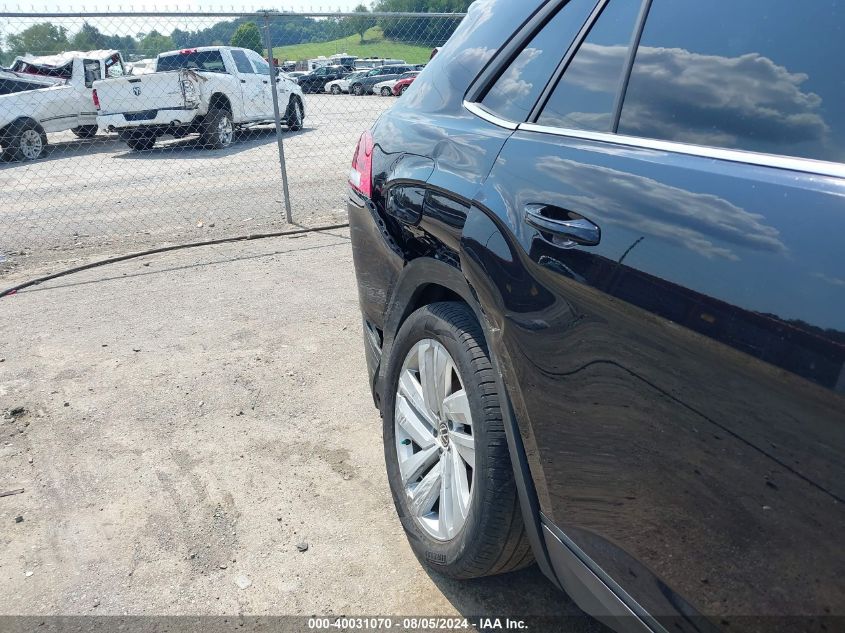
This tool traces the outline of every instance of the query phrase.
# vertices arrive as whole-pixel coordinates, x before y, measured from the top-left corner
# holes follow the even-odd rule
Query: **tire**
[[[4,137],[0,139],[0,143],[3,147],[4,153],[10,160],[19,161],[35,160],[43,156],[47,143],[46,134],[41,126],[31,119],[26,121],[12,123],[6,129]]]
[[[147,151],[153,148],[156,142],[157,138],[154,132],[147,130],[131,130],[133,131],[121,132],[119,135],[120,139],[124,141],[132,151]]]
[[[364,94],[364,89],[362,85],[360,84],[354,84],[351,88],[351,93],[356,96],[363,96]]]
[[[331,94],[334,95],[340,95],[342,91],[339,85],[335,84],[333,84],[330,89]]]
[[[381,95],[387,97],[392,96],[392,91],[391,89],[387,87],[383,87],[381,90]]]
[[[408,88],[408,85],[403,85],[400,90],[400,95],[398,96],[404,95],[404,94]]]
[[[534,562],[523,524],[492,367],[482,331],[471,310],[464,303],[446,302],[428,305],[411,314],[398,332],[386,369],[385,397],[382,411],[384,446],[388,478],[395,505],[413,551],[421,561],[442,574],[457,579],[474,578],[516,570]],[[421,355],[434,367],[439,379],[428,382]],[[436,384],[436,397],[425,398],[423,385]],[[443,472],[452,483],[449,494],[442,494]]]
[[[212,108],[204,118],[200,135],[200,143],[203,147],[211,149],[223,149],[231,145],[234,137],[234,127],[231,114],[226,110],[216,108]]]
[[[86,125],[73,128],[71,130],[74,135],[81,139],[89,139],[94,137],[98,132],[98,126],[94,125]]]
[[[291,96],[286,113],[286,125],[290,131],[297,131],[301,130],[303,126],[304,116],[303,107],[299,99]]]

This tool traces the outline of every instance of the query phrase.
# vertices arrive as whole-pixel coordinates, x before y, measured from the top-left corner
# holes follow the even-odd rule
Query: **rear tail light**
[[[349,184],[357,191],[368,197],[372,197],[372,157],[374,144],[373,137],[369,130],[363,133],[360,138],[356,147],[349,176]]]
[[[96,88],[92,93],[93,102],[96,110],[100,111],[100,104]]]

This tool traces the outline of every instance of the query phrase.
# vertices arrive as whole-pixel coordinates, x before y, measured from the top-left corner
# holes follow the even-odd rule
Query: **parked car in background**
[[[305,71],[285,71],[285,74],[292,79],[297,79],[307,74],[309,74]]]
[[[371,71],[369,70],[364,70],[364,71],[353,73],[343,78],[327,82],[324,87],[324,91],[331,94],[338,95],[342,93],[348,93],[350,90],[350,83],[364,77]]]
[[[323,92],[325,84],[330,81],[341,79],[352,73],[345,67],[337,64],[332,66],[323,66],[298,78],[297,82],[304,93],[316,93]]]
[[[409,79],[416,76],[419,72],[415,70],[413,71],[407,72],[392,79],[390,79],[376,83],[373,87],[373,92],[382,96],[394,96],[394,87],[399,81]]]
[[[155,73],[102,80],[94,83],[94,100],[99,111],[97,121],[101,127],[118,133],[132,150],[147,150],[153,147],[158,137],[167,134],[179,137],[198,132],[205,147],[224,148],[231,144],[235,129],[275,121],[270,81],[277,83],[279,103],[283,118],[289,129],[297,130],[302,127],[305,115],[303,94],[299,86],[283,73],[278,73],[259,55],[252,50],[234,47],[203,47],[163,53],[158,56]]]
[[[42,156],[48,142],[46,133],[70,130],[79,138],[92,138],[97,132],[96,112],[92,100],[92,86],[94,81],[108,77],[118,77],[124,74],[125,69],[121,53],[115,50],[96,50],[84,52],[70,52],[48,56],[20,56],[15,59],[9,70],[0,74],[0,146],[6,156],[15,160],[31,160]]]
[[[379,94],[382,96],[392,96],[393,94],[392,89],[396,82],[397,82],[398,78],[394,78],[386,81],[382,81],[377,83],[373,86],[373,94]]]
[[[373,94],[373,89],[375,84],[384,81],[396,79],[405,73],[413,70],[413,68],[407,65],[394,65],[392,66],[382,66],[371,70],[364,76],[350,82],[350,93],[359,96],[366,94]]]
[[[797,3],[792,0],[525,0],[482,0],[471,5],[468,14],[410,91],[360,137],[349,176],[348,210],[371,390],[382,417],[387,476],[398,516],[418,559],[442,575],[470,578],[518,569],[532,561],[586,611],[620,631],[841,631],[845,606],[845,120],[842,115],[845,2]]]
[[[393,84],[392,91],[395,96],[401,96],[419,74],[420,71],[412,71],[414,72],[405,73]]]

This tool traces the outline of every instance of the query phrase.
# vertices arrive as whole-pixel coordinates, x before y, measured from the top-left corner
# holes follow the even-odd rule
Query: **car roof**
[[[160,53],[157,57],[172,56],[172,55],[187,54],[197,52],[208,52],[226,50],[239,50],[246,51],[251,50],[240,47],[226,46],[220,45],[222,46],[213,46],[191,47],[167,51]]]
[[[20,60],[30,64],[56,67],[63,66],[69,62],[78,58],[93,59],[103,59],[108,58],[118,53],[118,50],[101,49],[100,50],[82,51],[69,51],[53,55],[38,56],[29,54],[19,56],[16,60]]]

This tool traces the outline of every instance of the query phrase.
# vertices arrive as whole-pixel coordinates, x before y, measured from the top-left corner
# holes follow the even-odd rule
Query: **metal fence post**
[[[277,86],[278,78],[273,56],[271,39],[269,25],[269,12],[264,12],[264,31],[265,45],[267,52],[267,58],[270,68],[270,77],[278,151],[279,155],[285,208],[285,216],[287,224],[293,223],[289,193],[289,189],[284,150],[280,114],[279,100]]]

